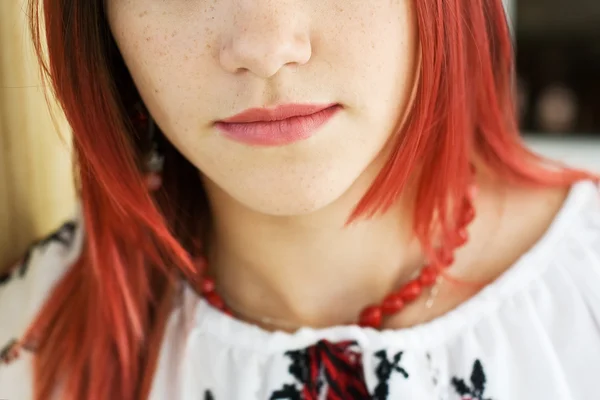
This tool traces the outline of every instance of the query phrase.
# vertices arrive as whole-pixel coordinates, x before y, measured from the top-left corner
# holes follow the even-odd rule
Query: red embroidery
[[[269,400],[354,400],[371,398],[365,383],[361,353],[355,349],[357,343],[348,341],[337,343],[333,343],[323,340],[304,350],[285,352],[292,361],[288,371],[295,378],[298,384],[287,384],[272,394]]]

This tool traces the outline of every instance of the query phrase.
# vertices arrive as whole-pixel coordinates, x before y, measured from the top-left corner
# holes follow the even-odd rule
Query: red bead
[[[369,306],[362,311],[359,317],[359,325],[365,327],[379,328],[381,326],[383,314],[381,308],[377,306]]]
[[[203,248],[202,241],[198,238],[193,238],[192,241],[192,246],[195,251],[199,253],[202,252]]]
[[[457,237],[456,246],[459,247],[460,247],[466,244],[467,243],[469,238],[468,233],[466,229],[462,228],[457,231]]]
[[[201,287],[201,291],[203,294],[207,294],[214,293],[215,289],[215,283],[213,279],[208,277],[207,277],[202,280]]]
[[[475,216],[475,210],[472,205],[468,202],[465,202],[465,204],[463,208],[463,214],[461,217],[461,222],[463,226],[465,226],[469,224],[474,220]]]
[[[148,115],[146,113],[139,111],[136,113],[136,117],[135,117],[138,121],[143,122],[147,121],[148,117]]]
[[[215,292],[209,292],[211,293],[206,293],[205,296],[206,301],[214,307],[221,310],[225,308],[225,306],[224,302],[219,295]]]
[[[207,265],[207,261],[205,257],[200,256],[193,259],[193,263],[196,268],[197,272],[202,273],[206,270]]]
[[[439,260],[442,266],[443,267],[447,267],[453,264],[454,262],[454,256],[452,252],[448,251],[444,251],[439,254]]]
[[[405,303],[413,301],[419,297],[422,291],[421,285],[418,281],[414,280],[405,285],[399,292],[401,297]]]
[[[426,266],[422,271],[419,278],[421,285],[425,286],[429,286],[433,285],[436,281],[438,276],[438,270],[432,266]]]
[[[145,178],[145,183],[146,187],[149,191],[154,192],[160,189],[162,185],[162,176],[158,173],[149,173]]]
[[[400,294],[396,293],[392,293],[392,294],[386,297],[383,302],[381,308],[383,313],[387,315],[392,315],[402,310],[404,306],[404,302]]]

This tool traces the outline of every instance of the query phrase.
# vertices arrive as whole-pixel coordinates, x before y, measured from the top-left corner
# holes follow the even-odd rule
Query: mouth
[[[339,104],[287,104],[272,108],[252,108],[228,118],[215,123],[215,127],[221,131],[227,138],[247,145],[260,146],[281,146],[307,139],[315,134],[320,127],[324,125],[338,113],[343,107]]]

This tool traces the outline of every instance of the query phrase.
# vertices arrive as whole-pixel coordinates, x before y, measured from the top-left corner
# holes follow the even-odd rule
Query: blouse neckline
[[[258,326],[232,317],[213,307],[195,293],[188,285],[185,289],[185,296],[195,304],[193,319],[193,333],[200,335],[210,335],[230,346],[247,348],[254,351],[270,353],[305,347],[319,340],[339,341],[350,339],[356,340],[361,346],[375,348],[387,347],[392,343],[407,348],[429,348],[443,344],[460,333],[462,329],[471,326],[492,313],[508,299],[520,291],[525,290],[535,280],[540,278],[554,263],[559,261],[558,253],[570,251],[566,242],[584,232],[585,213],[580,212],[592,201],[598,199],[598,187],[590,181],[583,181],[573,185],[560,209],[542,237],[507,270],[473,296],[450,311],[430,321],[407,328],[378,330],[351,325],[316,328],[305,327],[291,333],[282,331],[269,331]],[[594,211],[600,214],[600,207],[596,207]]]

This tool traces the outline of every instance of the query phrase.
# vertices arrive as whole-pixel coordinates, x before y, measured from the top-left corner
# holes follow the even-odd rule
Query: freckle
[[[151,39],[151,37],[146,37],[146,41],[150,41]]]
[[[172,38],[176,36],[177,35],[177,31],[173,31],[171,35]]]
[[[139,14],[139,17],[143,17],[147,15],[148,15],[148,11],[147,10]]]
[[[157,89],[154,90],[155,93],[159,93],[159,90]]]

